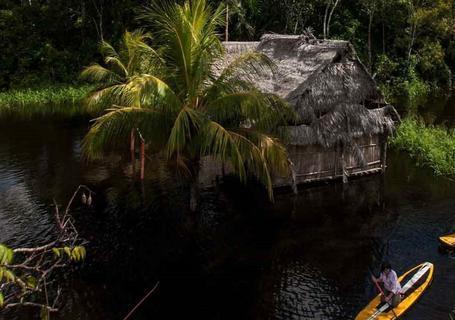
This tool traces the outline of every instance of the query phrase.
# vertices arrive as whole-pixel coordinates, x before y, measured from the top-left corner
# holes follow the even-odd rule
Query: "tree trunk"
[[[343,184],[349,183],[348,182],[348,176],[346,167],[345,152],[345,148],[346,147],[342,146],[341,154],[341,158],[342,176],[342,180]]]
[[[412,26],[412,31],[411,40],[409,45],[407,61],[409,62],[411,55],[415,40],[415,36],[417,27],[414,22]]]
[[[368,50],[369,68],[370,74],[372,74],[372,36],[371,32],[373,19],[373,12],[370,8],[369,16],[368,35]]]
[[[415,20],[414,22],[415,9],[413,4],[412,1],[410,1],[409,6],[410,13],[411,27],[411,38],[408,50],[408,54],[407,59],[408,65],[409,63],[410,58],[412,51],[412,49],[414,45],[416,33],[417,26]]]
[[[385,24],[383,20],[382,23],[382,53],[384,54],[386,53],[385,38]]]
[[[323,25],[323,38],[326,39],[327,35],[327,18],[329,10],[329,5],[330,7],[331,0],[328,0],[327,3],[324,16]]]
[[[229,28],[229,6],[227,3],[226,7],[226,11],[225,26],[225,41],[227,42],[229,38],[228,36]]]

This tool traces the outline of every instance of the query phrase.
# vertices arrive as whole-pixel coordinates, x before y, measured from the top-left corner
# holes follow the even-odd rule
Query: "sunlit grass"
[[[86,115],[86,110],[82,106],[82,102],[92,87],[88,85],[83,85],[75,86],[69,85],[61,86],[53,86],[34,89],[19,89],[2,92],[0,92],[0,118],[7,118],[11,117],[23,119],[38,117],[50,117],[54,116],[68,118]]]
[[[442,127],[426,125],[421,120],[410,117],[405,118],[391,141],[391,145],[399,150],[407,151],[413,159],[414,158],[419,166],[425,166],[431,168],[436,175],[448,175],[455,174],[455,130]]]

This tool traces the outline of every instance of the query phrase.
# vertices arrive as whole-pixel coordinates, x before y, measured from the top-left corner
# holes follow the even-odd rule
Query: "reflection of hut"
[[[386,104],[384,98],[373,79],[358,58],[351,44],[347,41],[310,39],[306,36],[276,35],[263,35],[261,42],[225,42],[227,54],[226,61],[232,60],[235,56],[255,49],[265,54],[278,66],[274,74],[265,74],[257,80],[258,87],[265,92],[274,93],[288,101],[295,109],[300,117],[298,123],[288,127],[290,138],[288,145],[289,154],[294,168],[293,177],[275,179],[275,186],[291,185],[294,178],[295,183],[341,178],[346,181],[349,176],[380,172],[385,169],[387,136],[391,134],[399,118],[393,106]]]

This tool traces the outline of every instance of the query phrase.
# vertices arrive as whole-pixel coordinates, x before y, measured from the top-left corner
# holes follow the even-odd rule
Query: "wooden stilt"
[[[132,130],[131,128],[130,139],[130,153],[132,165],[132,173],[134,176],[135,168],[135,132],[134,127]]]
[[[344,146],[342,146],[341,151],[341,162],[342,176],[342,180],[344,184],[348,182],[347,169],[346,170],[345,154],[345,150]]]
[[[381,146],[380,147],[380,157],[381,163],[382,173],[384,173],[386,169],[387,147],[387,138],[382,136],[380,139]]]
[[[140,152],[140,179],[143,180],[144,180],[145,166],[145,143],[143,139],[141,139]]]
[[[134,152],[136,136],[134,134],[134,129],[131,129],[130,140],[130,145],[131,161],[133,162],[133,166],[134,164],[135,157]]]

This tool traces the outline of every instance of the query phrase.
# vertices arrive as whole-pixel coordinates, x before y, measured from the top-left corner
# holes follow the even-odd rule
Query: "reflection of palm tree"
[[[113,105],[96,120],[84,140],[84,150],[88,156],[95,157],[109,150],[116,149],[118,142],[126,139],[131,129],[138,127],[147,143],[150,152],[162,152],[191,178],[191,208],[195,209],[198,192],[198,176],[201,157],[208,156],[231,164],[233,171],[244,181],[250,172],[265,185],[272,197],[271,171],[286,174],[288,170],[287,152],[277,139],[269,134],[270,130],[277,127],[294,114],[277,96],[260,93],[252,84],[255,74],[273,66],[269,59],[258,53],[249,53],[241,56],[219,71],[224,48],[215,33],[223,21],[223,11],[219,8],[214,11],[203,0],[187,1],[182,5],[174,4],[154,5],[144,11],[142,18],[156,27],[156,43],[161,47],[159,51],[144,46],[149,54],[143,63],[139,63],[141,74],[133,73],[122,83],[118,83],[97,92],[91,98],[109,101]]]

